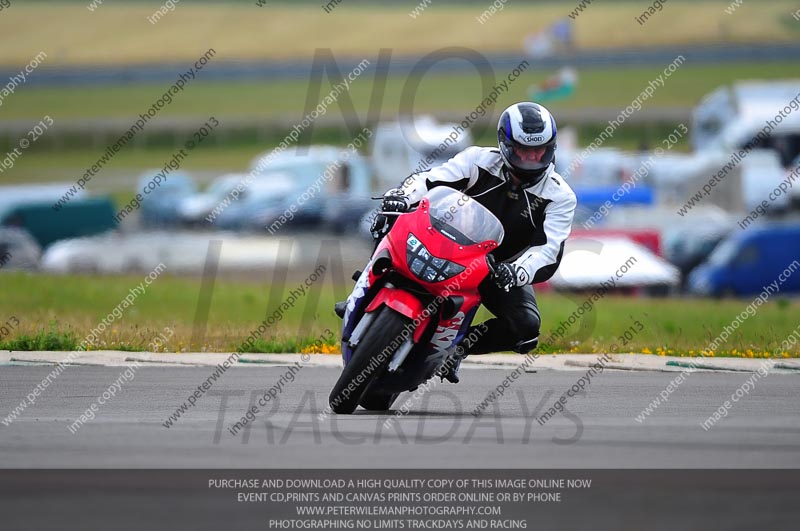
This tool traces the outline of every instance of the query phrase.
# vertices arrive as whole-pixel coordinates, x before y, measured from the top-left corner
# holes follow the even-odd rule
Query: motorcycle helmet
[[[527,187],[539,183],[544,177],[549,166],[554,161],[555,155],[557,130],[555,120],[550,112],[544,107],[536,103],[522,102],[508,107],[501,115],[498,125],[498,143],[502,157],[509,171]]]

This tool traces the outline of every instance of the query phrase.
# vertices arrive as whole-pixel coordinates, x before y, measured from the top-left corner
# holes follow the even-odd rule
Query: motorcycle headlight
[[[430,283],[440,282],[456,276],[465,270],[465,267],[445,259],[433,256],[417,237],[410,232],[407,241],[407,262],[412,272],[420,279]]]

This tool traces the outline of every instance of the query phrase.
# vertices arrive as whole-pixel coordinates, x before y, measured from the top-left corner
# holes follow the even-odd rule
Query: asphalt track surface
[[[706,432],[700,425],[750,377],[751,373],[695,372],[649,417],[641,423],[634,418],[667,386],[677,373],[608,371],[594,377],[585,394],[567,399],[566,411],[540,425],[535,417],[543,414],[585,371],[545,371],[525,374],[478,419],[470,413],[509,372],[508,368],[466,368],[459,385],[441,383],[410,406],[410,413],[387,428],[384,424],[392,414],[359,413],[319,420],[338,372],[337,368],[305,366],[248,428],[232,436],[226,429],[288,370],[286,366],[232,368],[170,429],[162,423],[213,372],[211,367],[142,367],[116,397],[100,407],[97,417],[72,434],[67,428],[118,377],[123,367],[70,367],[10,426],[0,425],[0,468],[438,468],[678,468],[798,468],[800,464],[800,375],[772,374],[757,381],[753,390],[733,405],[727,417]],[[0,415],[2,419],[52,370],[52,366],[0,366]],[[398,408],[412,395],[404,393],[395,404]]]

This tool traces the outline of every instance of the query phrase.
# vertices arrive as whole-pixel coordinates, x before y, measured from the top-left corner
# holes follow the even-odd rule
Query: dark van
[[[689,289],[697,294],[717,296],[738,295],[754,295],[760,293],[766,285],[779,281],[779,293],[800,293],[800,223],[789,225],[767,225],[755,226],[728,236],[711,254],[706,262],[694,270],[689,277]]]

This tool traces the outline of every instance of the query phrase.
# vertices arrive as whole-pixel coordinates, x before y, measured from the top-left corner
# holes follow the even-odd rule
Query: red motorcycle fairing
[[[393,287],[384,286],[372,300],[365,310],[365,313],[369,313],[378,309],[381,305],[385,305],[391,308],[412,320],[416,319],[423,315],[424,308],[422,302],[414,295],[405,290]],[[429,315],[420,319],[420,324],[414,329],[413,339],[415,343],[418,343],[420,338],[428,326],[432,316],[433,315]]]
[[[429,200],[424,197],[416,211],[399,216],[392,229],[376,250],[375,257],[385,248],[389,250],[392,260],[392,268],[404,277],[412,280],[421,285],[434,296],[440,295],[444,297],[455,294],[465,297],[464,306],[469,307],[480,302],[477,291],[480,284],[489,273],[486,255],[497,246],[497,242],[489,241],[468,245],[462,245],[445,236],[438,230],[432,226],[428,215],[429,207]],[[407,242],[411,233],[423,243],[429,252],[436,257],[444,258],[464,267],[464,271],[450,278],[437,282],[428,282],[412,272],[407,261]],[[370,272],[371,282],[380,275],[373,276],[374,272]]]
[[[352,352],[346,340],[363,314],[372,312],[385,305],[413,320],[419,318],[419,325],[414,328],[413,341],[418,344],[429,328],[435,324],[433,335],[424,347],[424,370],[420,369],[419,377],[409,381],[409,389],[430,377],[427,373],[444,361],[450,347],[462,338],[480,302],[478,286],[489,273],[486,255],[497,246],[497,242],[488,241],[467,245],[457,243],[432,226],[429,214],[429,200],[424,197],[415,211],[399,215],[391,230],[375,249],[367,269],[357,283],[343,323],[343,359],[348,362]],[[407,243],[411,234],[421,242],[430,254],[462,266],[462,272],[440,281],[429,282],[412,272],[407,256]],[[379,287],[382,277],[390,271],[412,281],[440,301],[452,298],[458,301],[451,315],[439,315],[435,312],[425,312],[425,306],[418,296],[407,290],[390,284],[379,288],[375,295],[367,296],[372,287]],[[435,315],[440,320],[436,323],[429,322]],[[360,313],[359,306],[365,309]]]

